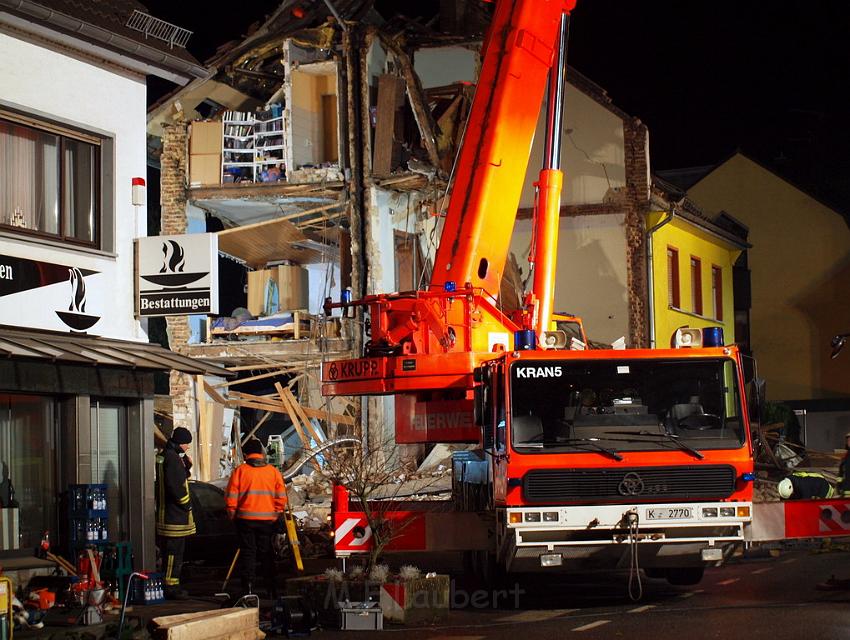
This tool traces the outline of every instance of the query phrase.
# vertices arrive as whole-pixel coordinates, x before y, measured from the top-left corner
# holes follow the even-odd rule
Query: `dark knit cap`
[[[173,430],[171,437],[171,440],[177,444],[188,444],[192,442],[192,436],[191,432],[187,429],[183,427],[178,427]]]
[[[242,448],[244,455],[255,454],[263,454],[263,447],[259,439],[255,438],[251,438],[246,442]]]

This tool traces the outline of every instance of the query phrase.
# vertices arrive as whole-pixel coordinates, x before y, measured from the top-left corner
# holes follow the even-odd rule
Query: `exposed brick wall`
[[[648,290],[646,264],[645,218],[648,209],[650,193],[648,158],[648,128],[636,118],[624,119],[624,145],[625,157],[626,199],[627,204],[625,222],[627,249],[627,282],[629,309],[629,346],[636,348],[648,348]]]
[[[160,161],[161,169],[160,189],[161,217],[161,233],[166,236],[187,233],[187,155],[188,129],[186,121],[163,125],[163,147]],[[182,426],[194,431],[195,420],[194,411],[194,394],[191,376],[180,372],[172,371],[170,375],[170,393],[172,400],[174,426]],[[167,316],[166,321],[169,346],[173,351],[181,351],[188,341],[191,332],[187,316]]]

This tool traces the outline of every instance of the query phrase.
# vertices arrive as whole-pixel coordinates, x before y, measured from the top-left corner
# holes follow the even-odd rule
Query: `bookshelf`
[[[222,169],[221,182],[243,181],[258,182],[273,182],[285,179],[285,153],[286,149],[284,119],[280,105],[271,105],[267,110],[258,113],[231,111],[226,111],[223,118],[222,151]]]

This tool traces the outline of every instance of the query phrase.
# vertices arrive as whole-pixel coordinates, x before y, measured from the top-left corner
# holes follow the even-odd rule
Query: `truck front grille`
[[[566,501],[596,501],[600,499],[613,499],[619,501],[644,501],[698,499],[722,499],[730,496],[734,492],[736,476],[735,469],[727,465],[708,466],[652,467],[605,469],[578,469],[532,470],[523,477],[523,496],[525,501],[531,503],[556,503]]]

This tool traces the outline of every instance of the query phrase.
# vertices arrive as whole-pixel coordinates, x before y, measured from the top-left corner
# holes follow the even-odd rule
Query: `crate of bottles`
[[[138,576],[133,578],[130,595],[130,601],[136,605],[149,605],[161,603],[165,601],[165,586],[163,574],[154,572],[144,572],[148,577],[146,580]]]
[[[107,484],[73,484],[69,486],[68,501],[69,516],[68,523],[69,537],[72,546],[77,548],[92,545],[103,545],[109,542],[107,495]]]

